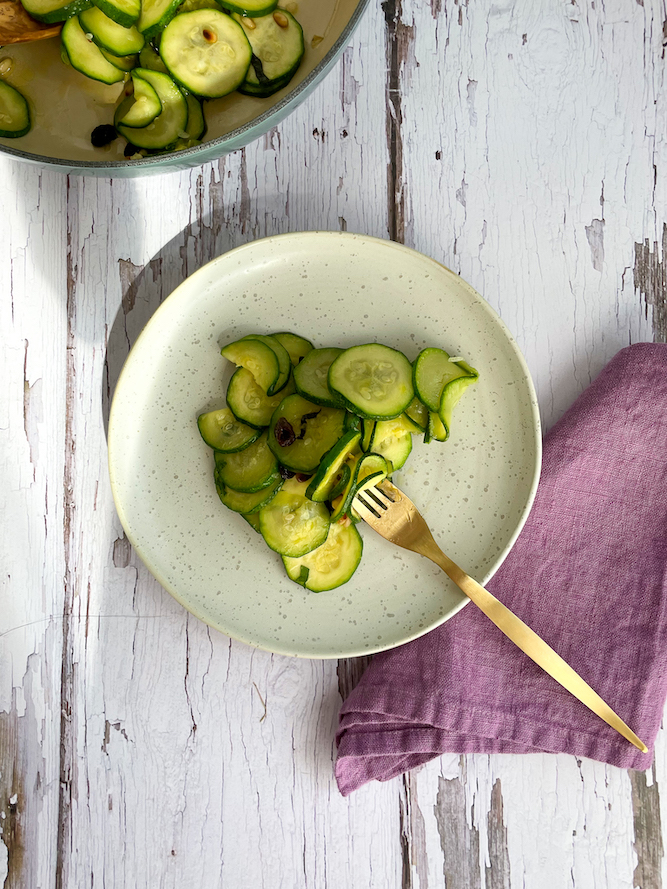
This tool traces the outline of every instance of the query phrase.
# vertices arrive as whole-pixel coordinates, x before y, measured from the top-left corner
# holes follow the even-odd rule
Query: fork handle
[[[522,651],[575,697],[642,752],[647,754],[648,748],[626,724],[586,682],[539,636],[488,591],[467,574],[438,548],[434,541],[432,546],[424,547],[423,554],[436,563],[484,614]]]

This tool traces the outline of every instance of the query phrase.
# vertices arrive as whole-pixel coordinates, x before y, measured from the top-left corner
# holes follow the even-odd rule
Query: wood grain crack
[[[663,223],[662,237],[660,246],[656,240],[651,247],[647,238],[643,243],[636,242],[634,246],[635,250],[635,260],[633,272],[635,290],[638,290],[645,303],[645,308],[647,315],[649,306],[653,311],[653,322],[654,342],[667,343],[667,276],[665,266],[665,258],[667,247],[667,224]]]
[[[634,828],[634,847],[637,857],[637,863],[633,876],[633,886],[639,889],[662,889],[662,861],[664,854],[661,825],[659,788],[656,778],[655,763],[652,768],[652,782],[649,786],[646,772],[630,771]]]

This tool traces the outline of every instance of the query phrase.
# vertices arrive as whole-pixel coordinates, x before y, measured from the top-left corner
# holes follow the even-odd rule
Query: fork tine
[[[381,514],[384,508],[379,504],[375,505],[370,502],[361,494],[357,494],[354,498],[352,504],[353,509],[357,511],[363,520],[372,525],[373,521],[381,519]],[[363,494],[369,494],[366,490]]]

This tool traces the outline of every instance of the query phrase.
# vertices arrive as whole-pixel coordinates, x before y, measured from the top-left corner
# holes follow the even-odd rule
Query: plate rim
[[[207,625],[226,636],[260,650],[279,655],[316,660],[326,660],[367,656],[398,647],[427,634],[448,621],[470,602],[463,594],[460,602],[437,621],[424,628],[418,628],[397,642],[381,644],[360,650],[333,651],[324,654],[320,652],[294,651],[279,644],[271,647],[229,630],[205,617],[193,603],[186,601],[143,552],[130,531],[119,493],[112,460],[112,440],[115,436],[115,414],[119,400],[117,396],[126,384],[141,343],[169,305],[170,312],[181,297],[181,292],[192,286],[193,280],[210,272],[212,267],[244,252],[251,252],[259,244],[314,238],[339,239],[366,243],[416,256],[456,279],[500,328],[520,365],[529,396],[535,452],[532,477],[527,499],[513,533],[494,561],[494,567],[479,581],[483,586],[495,575],[509,554],[524,526],[533,506],[541,474],[542,460],[542,428],[536,391],[526,360],[510,330],[495,309],[463,278],[447,266],[420,251],[395,241],[361,233],[326,230],[308,230],[277,234],[247,242],[214,257],[189,275],[162,301],[143,327],[125,359],[115,386],[110,406],[107,433],[107,459],[110,485],[115,508],[127,539],[149,572],[168,593],[188,612]]]

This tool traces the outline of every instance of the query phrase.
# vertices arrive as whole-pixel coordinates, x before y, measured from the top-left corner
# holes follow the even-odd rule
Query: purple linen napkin
[[[638,344],[621,350],[545,438],[542,473],[533,509],[513,549],[487,587],[565,658],[650,748],[648,755],[640,752],[581,704],[516,648],[472,603],[436,630],[404,646],[377,655],[342,707],[337,738],[336,780],[344,796],[372,779],[386,780],[446,752],[566,752],[623,767],[648,769],[667,694],[667,344]]]

